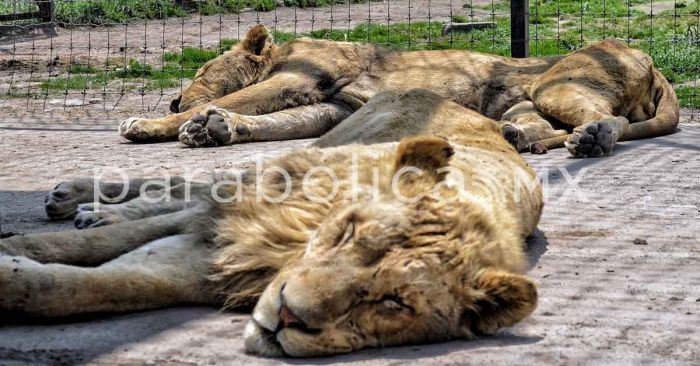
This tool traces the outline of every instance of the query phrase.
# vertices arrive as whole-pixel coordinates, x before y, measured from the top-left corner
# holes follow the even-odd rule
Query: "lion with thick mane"
[[[473,338],[515,324],[534,311],[538,299],[535,285],[523,275],[528,263],[524,253],[524,239],[536,228],[543,206],[542,191],[531,168],[502,136],[497,122],[426,90],[413,90],[403,93],[382,93],[335,128],[364,132],[360,134],[328,133],[316,146],[297,150],[213,184],[178,183],[162,188],[172,199],[157,203],[142,197],[106,207],[113,222],[94,220],[88,229],[10,237],[0,240],[0,314],[10,312],[39,317],[58,317],[89,313],[127,312],[181,304],[204,304],[234,308],[255,307],[243,336],[247,352],[264,355],[314,356],[349,352],[363,348]],[[58,186],[47,198],[57,214],[65,207],[73,211],[76,198],[85,192],[66,183]],[[87,214],[101,215],[94,204],[80,206],[83,223],[88,222]],[[184,203],[186,189],[194,199]]]
[[[614,40],[598,42],[565,56],[517,59],[460,50],[410,51],[393,51],[377,45],[301,38],[277,46],[265,26],[254,26],[234,48],[202,66],[191,84],[170,104],[174,114],[158,119],[129,118],[120,124],[119,131],[123,137],[135,141],[176,139],[192,147],[224,145],[247,141],[281,140],[321,136],[382,91],[404,92],[413,88],[425,88],[488,117],[501,121],[502,134],[520,151],[544,152],[548,148],[566,146],[573,155],[581,157],[609,155],[617,141],[652,137],[673,133],[679,120],[679,107],[674,90],[645,53]],[[220,113],[207,112],[212,105],[220,108]]]

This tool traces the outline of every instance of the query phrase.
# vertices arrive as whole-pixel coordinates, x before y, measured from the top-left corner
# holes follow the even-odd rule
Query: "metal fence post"
[[[511,0],[511,57],[523,58],[529,56],[529,0]]]
[[[53,14],[55,7],[54,0],[35,0],[38,7],[41,19],[45,22],[49,22],[53,20]]]

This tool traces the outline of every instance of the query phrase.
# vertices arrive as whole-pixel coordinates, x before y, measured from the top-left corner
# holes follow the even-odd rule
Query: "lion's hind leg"
[[[562,129],[556,129],[552,125],[534,105],[531,101],[523,101],[518,103],[505,112],[502,118],[502,130],[504,138],[520,152],[529,151],[535,154],[541,154],[546,153],[547,147],[538,143],[538,141],[566,135],[569,133]]]
[[[213,304],[216,298],[207,290],[206,281],[210,251],[209,245],[195,234],[173,236],[157,240],[98,267],[80,267],[55,263],[43,264],[24,257],[0,255],[0,313],[5,311],[43,317],[56,317],[90,313],[122,312],[150,309],[183,303],[202,304]]]
[[[332,103],[319,103],[313,105],[294,107],[262,115],[242,115],[217,107],[210,107],[201,114],[198,113],[180,127],[179,141],[190,147],[211,147],[251,141],[274,141],[307,138],[320,136],[335,126],[352,113],[350,109],[340,104]]]
[[[596,157],[610,155],[615,144],[630,126],[627,117],[615,116],[612,109],[612,97],[606,95],[606,91],[592,91],[584,85],[580,85],[572,82],[564,82],[552,85],[543,82],[544,86],[535,85],[533,100],[537,108],[545,114],[554,118],[574,130],[566,144],[567,149],[576,157]]]

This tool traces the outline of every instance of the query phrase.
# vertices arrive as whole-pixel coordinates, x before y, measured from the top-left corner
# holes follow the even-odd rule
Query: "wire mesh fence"
[[[176,95],[203,63],[231,47],[253,24],[264,24],[272,30],[278,44],[300,36],[348,41],[375,42],[391,47],[414,50],[456,48],[506,55],[511,53],[510,2],[493,0],[387,0],[383,1],[341,0],[0,0],[0,109],[17,113],[59,111],[68,115],[82,111],[97,111],[135,115],[165,112],[170,95]],[[529,6],[529,56],[543,56],[565,54],[594,41],[610,38],[619,39],[650,54],[661,71],[673,84],[687,118],[697,119],[700,105],[700,19],[699,0],[532,0]],[[472,24],[467,31],[457,25]]]

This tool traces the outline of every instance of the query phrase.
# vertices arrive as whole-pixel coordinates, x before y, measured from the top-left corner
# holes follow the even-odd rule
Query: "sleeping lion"
[[[543,206],[542,191],[531,168],[502,136],[497,122],[425,90],[412,90],[406,93],[382,93],[337,128],[366,131],[359,135],[331,134],[317,145],[265,161],[263,165],[234,175],[224,184],[177,184],[166,188],[172,199],[165,203],[147,200],[154,192],[107,208],[112,222],[92,220],[95,225],[83,230],[15,236],[0,240],[0,312],[17,312],[37,317],[58,317],[87,313],[127,312],[183,304],[205,304],[229,308],[255,307],[243,337],[247,352],[268,356],[314,356],[350,352],[364,348],[471,338],[510,326],[532,313],[538,300],[535,284],[523,275],[527,265],[523,239],[536,228]],[[53,204],[72,206],[66,192]],[[87,220],[93,206],[81,208],[82,219]],[[183,202],[185,189],[191,190],[192,201]],[[223,111],[208,109],[208,116],[220,116]],[[400,133],[394,128],[402,119],[407,118]]]
[[[172,115],[157,119],[130,118],[120,123],[119,133],[131,141],[178,139],[191,147],[224,145],[247,141],[282,140],[321,136],[380,92],[390,90],[401,92],[414,88],[425,88],[488,117],[501,121],[502,133],[519,151],[544,152],[547,147],[566,146],[573,155],[581,157],[610,155],[616,141],[654,137],[674,132],[679,118],[679,105],[674,91],[646,54],[615,40],[600,41],[566,56],[517,59],[460,50],[396,51],[372,44],[340,42],[302,38],[277,46],[265,26],[256,26],[250,29],[238,45],[200,68],[191,84],[171,104]],[[210,118],[202,114],[210,105],[228,111]]]

